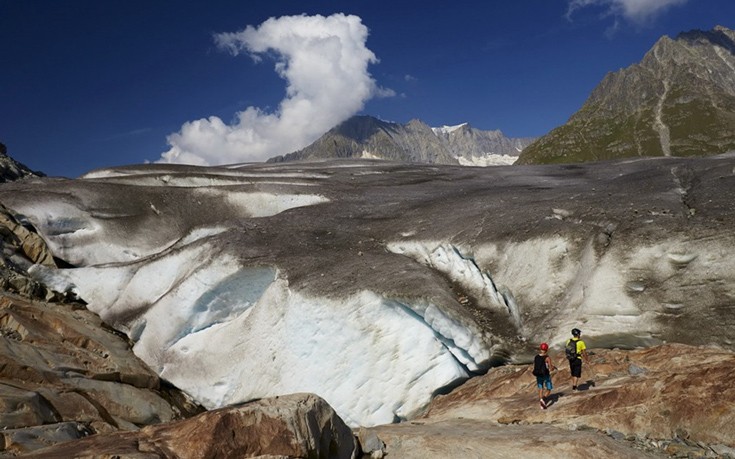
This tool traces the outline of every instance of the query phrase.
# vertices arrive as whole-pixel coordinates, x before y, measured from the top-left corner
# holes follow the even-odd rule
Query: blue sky
[[[350,115],[367,114],[402,123],[417,118],[433,126],[467,123],[481,129],[501,129],[508,137],[539,136],[564,123],[581,105],[606,73],[637,63],[661,36],[721,25],[735,29],[735,0],[545,0],[469,2],[399,1],[192,1],[0,0],[0,138],[11,156],[32,168],[53,176],[75,177],[94,168],[155,161],[209,164],[255,161],[299,148]]]

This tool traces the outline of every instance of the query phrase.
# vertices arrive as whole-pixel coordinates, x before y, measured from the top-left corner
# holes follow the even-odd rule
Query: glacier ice
[[[435,393],[507,357],[520,362],[537,341],[559,346],[576,326],[601,345],[646,344],[684,334],[694,343],[733,343],[730,309],[735,296],[731,201],[725,187],[732,182],[733,158],[704,160],[690,165],[702,179],[688,197],[697,201],[697,215],[690,215],[670,174],[671,164],[690,164],[687,159],[668,159],[612,162],[603,168],[588,166],[519,167],[490,169],[407,165],[360,160],[278,165],[258,165],[211,169],[154,165],[97,171],[78,181],[42,180],[2,185],[0,199],[47,240],[55,255],[77,267],[55,270],[34,265],[31,273],[60,291],[75,292],[111,325],[135,338],[135,352],[159,373],[209,407],[292,391],[314,391],[328,400],[351,425],[371,425],[414,417]],[[632,193],[640,183],[644,172],[646,193]],[[710,334],[694,334],[706,325]]]

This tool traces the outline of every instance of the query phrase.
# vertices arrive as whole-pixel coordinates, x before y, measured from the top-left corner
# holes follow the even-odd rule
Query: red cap
[[[544,342],[545,343],[541,343],[540,348],[542,350],[547,351],[549,349],[549,345],[548,344]]]

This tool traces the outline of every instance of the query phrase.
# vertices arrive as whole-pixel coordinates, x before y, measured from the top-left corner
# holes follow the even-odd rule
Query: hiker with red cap
[[[548,353],[549,347],[547,343],[541,343],[538,354],[534,357],[534,368],[532,373],[536,378],[539,395],[539,402],[542,409],[546,409],[548,406],[547,400],[550,395],[553,388],[551,377],[551,371],[556,369]]]

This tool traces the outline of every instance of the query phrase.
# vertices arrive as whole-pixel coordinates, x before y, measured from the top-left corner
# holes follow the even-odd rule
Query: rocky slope
[[[523,151],[518,160],[518,164],[565,163],[640,156],[696,156],[717,154],[735,150],[735,31],[719,26],[710,31],[693,31],[681,34],[674,39],[662,37],[639,63],[606,76],[579,111],[572,116],[567,123],[539,139]]]
[[[383,121],[369,116],[354,116],[332,129],[312,144],[302,150],[271,159],[269,162],[339,158],[385,159],[398,161],[437,164],[487,165],[494,164],[510,164],[526,146],[532,142],[532,138],[507,138],[499,131],[486,131],[475,129],[466,124],[451,127],[433,128],[418,120],[413,120],[406,124],[401,124]]]

